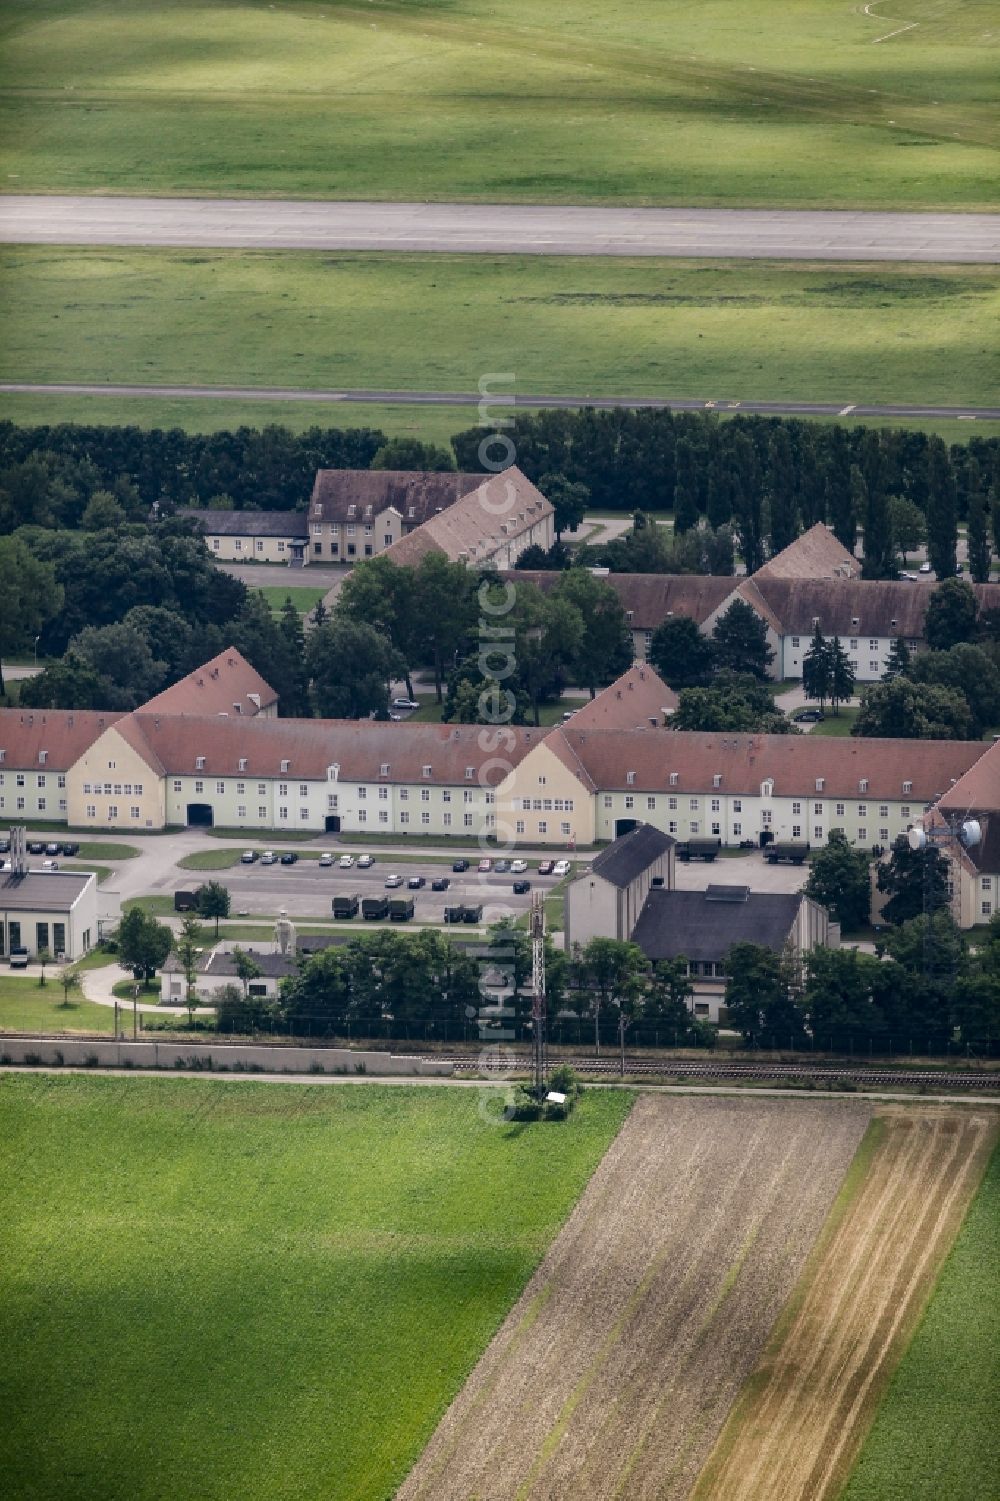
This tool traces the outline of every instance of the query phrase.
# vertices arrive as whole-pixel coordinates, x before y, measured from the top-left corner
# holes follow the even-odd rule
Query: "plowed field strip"
[[[882,1138],[872,1157],[867,1177],[809,1272],[809,1285],[793,1316],[783,1325],[724,1431],[694,1493],[694,1501],[774,1501],[820,1501],[836,1495],[856,1455],[880,1397],[914,1329],[940,1267],[981,1178],[998,1131],[995,1114],[913,1108],[886,1114]]]
[[[868,1110],[858,1101],[794,1102],[729,1099],[670,1099],[642,1097],[552,1249],[441,1424],[399,1495],[399,1501],[560,1501],[567,1496],[679,1501],[687,1495],[743,1381],[752,1369],[826,1216],[870,1119]]]

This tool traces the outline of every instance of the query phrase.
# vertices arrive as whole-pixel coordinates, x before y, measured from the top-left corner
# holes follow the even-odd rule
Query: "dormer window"
[[[357,508],[355,504],[350,504],[347,509],[347,515],[348,519],[353,519],[357,513]]]
[[[869,788],[869,779],[863,777],[859,782],[859,791],[862,793],[866,793]]]
[[[475,768],[471,766],[467,766],[465,769],[465,776],[466,780],[473,780],[475,773]]]
[[[852,617],[852,629],[858,629],[860,625],[860,617]]]
[[[760,796],[764,799],[770,799],[773,795],[773,781],[770,779],[765,779],[761,784]]]
[[[722,779],[722,775],[716,772],[713,776],[713,787],[717,788],[721,787]]]
[[[669,784],[675,787],[678,783],[679,775],[676,771],[669,774]]]
[[[911,780],[904,780],[902,786],[903,794],[907,795],[912,793],[912,789],[913,785]]]
[[[245,772],[247,768],[247,758],[240,758],[238,761],[238,770],[241,772]]]
[[[371,504],[365,505],[364,513],[365,519],[370,519],[373,513],[373,509]]]
[[[280,769],[282,774],[288,773],[290,766],[290,760],[286,759],[282,759],[280,763]]]
[[[202,756],[197,756],[196,760],[195,770],[204,770],[206,757]]]
[[[815,790],[818,794],[824,790],[825,780],[822,776],[815,779]]]
[[[890,629],[894,630],[898,627],[898,622],[896,618],[892,618],[890,621]]]
[[[389,775],[390,766],[389,763],[380,763],[380,776],[385,777]]]
[[[339,778],[340,767],[339,763],[332,763],[327,770],[327,774],[328,780],[336,782]]]
[[[626,619],[628,623],[631,623],[633,619],[633,610],[626,610]]]
[[[626,780],[628,785],[634,785],[636,774],[634,770],[629,770],[626,774]]]
[[[47,750],[39,750],[38,757],[39,764],[45,765],[48,753]]]
[[[432,771],[431,765],[424,765],[422,768],[422,776],[425,778],[430,778]]]

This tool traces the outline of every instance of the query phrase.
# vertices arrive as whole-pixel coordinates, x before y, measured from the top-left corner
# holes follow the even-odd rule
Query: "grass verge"
[[[43,987],[33,978],[0,976],[0,1031],[19,1032],[36,1032],[49,1034],[83,1032],[113,1032],[115,1010],[80,999],[79,993],[63,1005],[63,992],[51,970]]]
[[[7,1191],[0,1285],[3,1331],[0,1360],[8,1416],[0,1431],[0,1465],[9,1493],[76,1501],[85,1498],[268,1496],[273,1501],[347,1496],[368,1501],[392,1494],[555,1234],[629,1111],[630,1097],[590,1090],[565,1124],[497,1125],[480,1110],[476,1091],[397,1087],[332,1087],[48,1076],[0,1080],[3,1139],[20,1166]],[[156,1392],[156,1403],[134,1402],[138,1391]]]
[[[227,386],[461,391],[474,386],[482,369],[516,370],[517,393],[793,400],[961,405],[986,400],[1000,385],[1000,352],[988,332],[1000,313],[1000,267],[677,261],[638,258],[224,251],[7,247],[0,251],[0,274],[8,308],[0,365],[2,380],[204,384]],[[356,424],[357,410],[330,405],[325,424]],[[457,411],[450,432],[463,426]]]

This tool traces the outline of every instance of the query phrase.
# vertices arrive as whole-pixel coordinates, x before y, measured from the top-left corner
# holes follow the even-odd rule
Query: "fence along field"
[[[672,1501],[687,1497],[741,1384],[748,1376],[821,1228],[868,1125],[869,1109],[859,1102],[643,1097],[636,1106],[553,1247],[440,1425],[423,1456],[399,1492],[400,1501],[546,1501],[556,1497]]]
[[[979,1183],[997,1137],[998,1116],[992,1111],[907,1107],[884,1113],[873,1123],[877,1135],[864,1179],[818,1245],[796,1296],[776,1330],[763,1359],[729,1421],[693,1495],[692,1501],[775,1501],[821,1501],[838,1496],[890,1378],[915,1329],[938,1272]]]

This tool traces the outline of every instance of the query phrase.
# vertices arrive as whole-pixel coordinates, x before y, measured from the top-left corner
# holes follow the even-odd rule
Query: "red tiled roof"
[[[0,768],[66,771],[108,727],[126,717],[118,712],[109,711],[0,709]],[[39,758],[44,751],[44,760]]]
[[[822,739],[806,736],[714,734],[650,728],[644,731],[579,731],[572,722],[557,732],[587,772],[591,783],[598,788],[691,792],[711,791],[714,775],[719,775],[721,792],[759,797],[761,782],[772,780],[774,797],[808,795],[822,778],[824,795],[856,799],[912,801],[915,813],[973,766],[987,748],[982,742],[839,738]],[[627,772],[635,771],[633,782],[628,781]],[[912,784],[904,793],[904,782]]]
[[[484,475],[443,471],[345,470],[332,469],[317,471],[310,503],[309,518],[340,523],[349,520],[364,520],[366,508],[371,507],[369,519],[373,519],[389,508],[395,509],[409,526],[416,527],[482,484]],[[355,506],[355,515],[349,515],[350,506]]]
[[[841,544],[827,525],[817,522],[759,569],[754,578],[810,579],[849,578],[860,574],[860,565],[855,557]]]
[[[630,729],[648,726],[651,719],[661,726],[665,714],[673,711],[678,705],[677,695],[660,677],[651,666],[645,663],[634,663],[628,670],[574,713],[570,722],[574,729]]]
[[[230,647],[168,688],[140,707],[138,711],[145,714],[189,715],[226,714],[252,717],[277,702],[278,694],[234,647]]]
[[[432,516],[421,526],[386,549],[382,555],[398,563],[412,566],[428,551],[440,552],[453,561],[464,561],[473,567],[486,561],[507,542],[525,532],[554,510],[551,504],[515,465],[495,475],[481,477],[478,486],[440,513]]]
[[[615,591],[625,611],[629,626],[634,630],[654,630],[670,615],[691,618],[700,626],[737,590],[740,580],[731,576],[610,573],[596,575]],[[528,580],[547,593],[562,575],[557,571],[516,570],[503,575],[513,581]]]
[[[497,732],[484,727],[341,720],[250,719],[180,716],[154,717],[143,711],[131,715],[124,733],[155,769],[162,768],[167,775],[189,775],[199,770],[210,776],[325,778],[329,767],[336,763],[344,781],[396,782],[479,785],[479,769],[490,762],[488,786],[501,782],[507,765],[515,767],[532,746],[541,742],[546,732],[539,729],[505,729],[501,749],[497,749]],[[429,776],[422,775],[425,765],[431,768]],[[513,737],[513,748],[508,748],[507,736]]]

